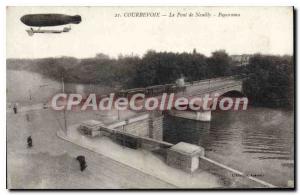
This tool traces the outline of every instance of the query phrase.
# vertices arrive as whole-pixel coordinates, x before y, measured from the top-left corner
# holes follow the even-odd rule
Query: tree
[[[224,50],[220,50],[212,53],[212,56],[207,59],[207,61],[209,68],[210,72],[210,76],[213,77],[226,76],[231,74],[231,59],[228,55]]]
[[[271,107],[289,107],[293,106],[294,87],[293,84],[293,60],[291,56],[287,56],[279,57],[281,56],[262,55],[258,54],[253,56],[250,60],[249,65],[246,67],[247,71],[248,77],[244,83],[243,88],[245,93],[250,100],[253,104]]]
[[[107,55],[102,53],[97,53],[96,56],[97,59],[105,59],[106,60],[111,58]]]

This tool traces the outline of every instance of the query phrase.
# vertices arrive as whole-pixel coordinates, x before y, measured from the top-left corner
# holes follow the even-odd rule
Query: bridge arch
[[[229,103],[225,99],[228,98],[230,98],[233,103],[232,109],[230,109],[231,110],[233,109],[238,110],[243,110],[247,109],[248,103],[248,99],[244,93],[243,94],[242,90],[230,90],[226,92],[223,92],[225,93],[219,95],[217,103],[217,108],[220,108],[220,105],[223,100],[223,106],[227,107]]]

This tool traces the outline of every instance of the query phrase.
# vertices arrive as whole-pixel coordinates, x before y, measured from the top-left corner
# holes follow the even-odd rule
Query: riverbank
[[[218,177],[200,169],[192,174],[171,167],[167,165],[162,157],[154,154],[146,150],[142,149],[131,149],[120,145],[114,142],[107,137],[88,138],[83,135],[81,135],[77,129],[79,125],[70,126],[66,134],[60,130],[57,134],[59,137],[63,139],[90,150],[98,154],[102,154],[106,156],[119,162],[134,168],[144,173],[151,175],[175,186],[181,188],[219,188],[224,187]]]
[[[56,177],[79,177],[70,172],[66,174],[66,170],[77,170],[78,164],[74,159],[75,155],[86,154],[85,149],[81,146],[77,146],[60,139],[56,136],[56,132],[63,130],[64,121],[62,112],[54,111],[50,109],[36,108],[38,106],[33,105],[30,107],[25,107],[16,115],[11,111],[7,113],[7,134],[9,135],[7,139],[8,157],[8,161],[14,161],[10,164],[13,176],[8,176],[8,182],[12,184],[11,186],[34,186],[38,188],[48,188],[48,185],[63,188],[61,184],[63,181],[58,184],[54,182]],[[100,142],[92,143],[93,147],[101,148],[105,150],[93,152],[88,151],[90,154],[89,160],[92,156],[105,155],[104,160],[107,158],[118,162],[124,166],[132,167],[142,174],[151,175],[161,181],[166,183],[166,186],[181,187],[183,186],[177,179],[169,179],[170,172],[174,172],[173,168],[166,167],[162,159],[146,151],[136,151],[114,144],[106,138]],[[246,170],[256,170],[261,171],[265,169],[257,169],[255,158],[250,161],[254,163],[246,167],[238,161],[239,159],[235,157],[222,155],[219,150],[211,151],[215,144],[223,144],[228,150],[228,144],[223,143],[228,137],[225,127],[223,138],[217,142],[212,142],[208,145],[204,145],[207,150],[207,155],[213,159],[243,171],[249,175],[253,175],[259,179],[263,177],[272,183],[275,181],[282,182],[287,177],[292,178],[285,169],[289,168],[284,165],[285,170],[279,170],[284,178],[269,177],[277,173],[268,171],[266,175],[262,175],[257,172],[250,172]],[[216,173],[209,171],[209,173],[200,169],[196,174],[200,171],[203,177],[196,182],[186,183],[184,187],[199,188],[206,186],[203,188],[238,187],[242,187],[238,184],[233,182],[234,178],[230,178],[226,181]],[[82,112],[78,112],[67,112],[66,116],[68,127],[72,127],[81,121],[93,119],[96,120],[102,120],[108,123],[113,120],[109,117],[117,114],[116,112],[108,114],[97,111],[88,111]],[[166,175],[154,174],[153,169],[148,169],[157,161],[162,168],[157,169],[169,174]],[[29,151],[26,147],[26,139],[30,134],[33,138],[34,142],[34,149]],[[30,163],[39,165],[44,161],[48,162],[41,167],[38,173],[33,171],[34,166],[25,166]],[[209,128],[212,135],[216,130],[216,116],[209,127],[201,126],[201,128]],[[135,114],[124,111],[120,113],[121,118],[127,118]],[[185,130],[184,126],[179,126],[185,135],[195,136]],[[150,162],[147,169],[143,171],[143,166],[148,159]],[[274,164],[265,171],[275,169],[278,164]],[[202,178],[209,179],[209,185],[202,182]],[[35,177],[32,182],[28,183],[30,180],[24,179],[27,177]],[[56,169],[59,170],[53,175],[48,171]],[[266,126],[269,120],[273,121],[274,118],[264,119]],[[91,162],[94,166],[98,166],[97,160]],[[179,174],[173,177],[174,178],[185,178]],[[205,130],[203,129],[201,138],[205,138]],[[184,181],[193,181],[194,175],[192,179],[187,177]],[[131,164],[133,159],[137,159],[137,164]],[[231,113],[226,113],[229,118],[233,117]],[[186,123],[181,120],[176,119],[183,125]],[[46,179],[40,176],[39,172],[45,175]],[[196,130],[191,126],[188,131],[192,131]],[[228,127],[232,132],[236,129]],[[42,180],[48,181],[45,183],[40,183]],[[232,145],[239,145],[234,141]],[[127,176],[131,176],[130,169]],[[157,189],[156,183],[152,186]],[[200,128],[197,124],[195,128]],[[67,162],[59,165],[63,161]],[[66,176],[61,176],[62,172]],[[70,183],[65,183],[67,187]],[[182,136],[180,137],[186,139],[186,137]],[[105,187],[105,184],[99,188]],[[37,146],[39,150],[35,150]],[[282,161],[284,163],[290,161]],[[243,158],[247,157],[244,154]],[[280,162],[277,159],[276,163]],[[107,166],[106,169],[111,169]],[[107,180],[102,178],[103,181]],[[272,125],[278,125],[277,123]],[[134,184],[129,186],[135,186]]]

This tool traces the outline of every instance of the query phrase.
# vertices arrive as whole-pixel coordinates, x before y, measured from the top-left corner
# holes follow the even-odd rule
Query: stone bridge
[[[239,78],[236,76],[231,76],[227,77],[222,77],[203,80],[188,82],[184,83],[181,87],[175,84],[170,84],[151,86],[144,88],[138,88],[120,91],[119,94],[120,96],[124,96],[128,98],[133,95],[137,93],[142,93],[146,95],[146,97],[156,97],[160,99],[163,93],[168,93],[166,94],[174,93],[176,97],[185,97],[189,98],[194,97],[203,97],[208,94],[210,97],[214,97],[217,93],[220,96],[243,96],[242,89],[242,84],[243,78]],[[197,111],[199,112],[191,111],[185,111],[171,110],[169,113],[174,116],[203,121],[211,121],[211,111]]]
[[[222,97],[243,97],[242,83],[243,79],[232,76],[230,77],[224,77],[212,79],[204,80],[185,84],[185,89],[177,94],[177,95],[189,98],[194,97],[199,97],[203,98],[205,96],[209,95],[209,97],[213,97],[217,96]],[[197,111],[187,110],[182,111],[178,110],[172,110],[168,113],[174,116],[184,118],[195,120],[204,121],[211,121],[211,110],[201,110]]]

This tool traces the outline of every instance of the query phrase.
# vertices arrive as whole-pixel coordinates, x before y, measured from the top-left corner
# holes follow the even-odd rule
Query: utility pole
[[[66,106],[63,111],[64,122],[65,132],[66,134],[67,132],[67,127],[66,112]],[[62,75],[62,92],[64,95],[65,91],[64,82],[63,73]]]
[[[62,92],[65,93],[64,84],[64,78],[62,73]]]

